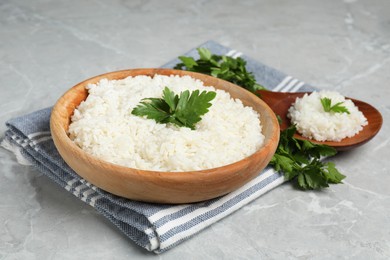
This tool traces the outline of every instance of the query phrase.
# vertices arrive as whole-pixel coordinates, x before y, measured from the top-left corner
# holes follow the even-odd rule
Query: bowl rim
[[[276,116],[269,106],[261,99],[251,92],[230,82],[204,74],[195,72],[163,68],[136,68],[134,69],[127,69],[114,71],[97,75],[89,78],[78,83],[69,89],[58,99],[51,112],[50,121],[50,132],[54,134],[61,140],[61,144],[64,145],[74,153],[84,156],[89,163],[98,164],[103,168],[116,168],[116,175],[126,175],[126,177],[132,176],[137,178],[153,180],[160,177],[164,177],[164,179],[175,179],[183,177],[187,178],[189,177],[198,179],[201,176],[214,179],[220,176],[225,176],[227,172],[231,172],[235,168],[240,169],[248,166],[252,158],[259,156],[266,148],[274,146],[272,154],[276,151],[277,144],[279,140],[280,129]],[[197,75],[211,79],[215,79],[219,81],[224,81],[228,85],[246,92],[256,102],[261,103],[263,108],[267,110],[267,114],[271,115],[272,124],[275,129],[274,133],[268,138],[265,138],[263,145],[252,154],[242,159],[226,165],[201,170],[185,171],[164,171],[140,169],[120,165],[106,161],[88,153],[73,142],[68,135],[67,130],[62,127],[58,123],[53,121],[54,116],[59,114],[64,107],[60,106],[61,101],[66,101],[75,90],[81,91],[81,87],[86,91],[85,87],[88,83],[93,84],[104,78],[108,78],[114,80],[109,77],[136,71],[149,71],[149,74],[138,74],[141,75],[153,76],[158,74],[163,75],[172,75],[187,76]],[[262,126],[262,133],[264,128],[263,122],[261,122]],[[79,107],[80,101],[75,108]],[[122,79],[126,77],[119,77],[118,79]],[[212,86],[210,83],[205,86]],[[59,145],[55,142],[56,147]],[[70,121],[70,117],[67,119]]]

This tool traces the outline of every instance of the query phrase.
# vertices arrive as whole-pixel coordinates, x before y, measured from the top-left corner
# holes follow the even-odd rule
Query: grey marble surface
[[[155,255],[137,247],[90,207],[58,187],[35,169],[19,165],[11,153],[0,148],[0,259],[202,259],[390,259],[390,146],[389,142],[390,114],[390,0],[298,1],[192,1],[140,1],[106,1],[0,0],[0,136],[5,132],[4,122],[9,118],[52,105],[65,90],[88,77],[114,70],[139,67],[157,67],[190,49],[210,39],[240,51],[258,60],[323,89],[335,89],[348,96],[363,100],[376,106],[384,117],[384,126],[375,139],[358,149],[338,155],[334,160],[347,179],[343,185],[338,185],[321,192],[300,192],[286,184],[272,191],[175,248],[160,255]]]

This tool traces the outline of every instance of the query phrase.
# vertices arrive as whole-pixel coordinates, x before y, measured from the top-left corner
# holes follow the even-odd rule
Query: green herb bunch
[[[190,91],[186,90],[177,95],[167,87],[164,87],[162,98],[144,98],[132,111],[132,115],[145,116],[149,119],[153,119],[158,123],[171,123],[180,127],[187,127],[193,130],[195,129],[195,124],[201,120],[201,116],[208,112],[208,108],[213,104],[209,102],[216,97],[216,92],[212,91],[202,91],[196,90],[190,93]]]
[[[320,99],[321,103],[325,112],[344,113],[350,114],[349,110],[344,106],[343,105],[342,106],[343,102],[339,102],[333,105],[331,105],[331,99],[326,97]]]
[[[257,85],[254,75],[246,70],[246,61],[240,57],[234,58],[227,56],[216,55],[212,54],[208,49],[204,48],[197,48],[200,58],[197,60],[191,57],[181,56],[178,58],[183,62],[178,64],[173,68],[178,69],[184,69],[190,71],[197,72],[210,75],[233,83],[243,87],[247,89],[252,92],[256,92],[258,90],[265,88],[258,84]]]
[[[275,153],[270,162],[276,171],[282,171],[287,179],[296,181],[298,186],[303,189],[320,189],[329,186],[328,183],[340,183],[345,177],[336,168],[334,163],[321,161],[321,158],[325,157],[334,156],[337,152],[335,149],[329,146],[316,144],[306,140],[300,140],[293,137],[296,131],[296,127],[292,126],[281,132],[279,144]]]

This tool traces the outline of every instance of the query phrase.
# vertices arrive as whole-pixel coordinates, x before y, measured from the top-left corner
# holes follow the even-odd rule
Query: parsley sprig
[[[319,189],[327,187],[329,183],[340,183],[345,177],[336,168],[334,163],[321,161],[321,158],[335,155],[337,153],[335,149],[329,146],[316,144],[306,140],[300,140],[293,137],[296,131],[295,126],[292,126],[281,132],[280,139],[276,152],[270,162],[276,171],[282,171],[287,179],[295,181],[298,187],[304,190],[311,189]]]
[[[349,110],[344,106],[341,104],[344,102],[339,102],[335,104],[332,107],[331,103],[331,99],[326,97],[322,98],[321,99],[321,103],[323,107],[325,112],[343,113],[345,113],[350,114]]]
[[[201,116],[207,113],[211,105],[210,101],[216,97],[216,92],[212,91],[202,91],[196,90],[190,93],[190,91],[186,90],[177,95],[167,87],[164,87],[162,98],[145,98],[133,109],[131,113],[138,116],[145,116],[149,119],[153,119],[158,123],[171,123],[181,127],[188,127],[194,130],[195,128],[195,124],[201,120]]]
[[[233,83],[243,87],[247,89],[252,92],[255,92],[260,89],[265,89],[257,83],[253,74],[247,71],[246,66],[246,61],[240,57],[234,58],[228,56],[224,56],[212,54],[208,49],[204,48],[198,48],[197,50],[200,58],[196,60],[192,57],[180,56],[179,58],[182,62],[178,64],[173,68],[178,69],[185,69],[189,71],[197,72],[210,75]]]
[[[270,164],[276,171],[282,171],[285,177],[289,180],[294,182],[300,188],[304,190],[311,189],[319,189],[327,187],[331,184],[341,183],[345,176],[340,173],[332,162],[324,162],[322,158],[335,155],[337,151],[333,148],[325,145],[318,145],[306,140],[299,140],[293,137],[297,129],[293,126],[289,128],[281,131],[279,144]],[[255,92],[260,89],[265,88],[257,83],[252,73],[246,70],[246,61],[239,57],[235,58],[213,54],[208,50],[204,48],[198,48],[197,50],[200,57],[197,61],[191,57],[180,56],[179,58],[182,62],[176,65],[174,69],[183,69],[206,74],[226,80],[238,85],[250,91]],[[336,104],[336,111],[341,104]]]

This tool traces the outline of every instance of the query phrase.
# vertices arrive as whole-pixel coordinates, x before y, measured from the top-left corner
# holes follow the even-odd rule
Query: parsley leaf
[[[345,113],[350,114],[349,110],[344,106],[340,105],[344,102],[339,102],[335,104],[332,107],[331,103],[331,99],[326,97],[322,98],[321,99],[321,103],[323,107],[325,112],[343,113]]]
[[[177,95],[167,87],[164,87],[162,98],[145,98],[141,100],[140,104],[133,109],[131,113],[138,116],[145,116],[149,119],[153,119],[158,123],[171,123],[181,127],[187,127],[193,130],[195,129],[195,124],[201,120],[201,116],[207,113],[211,105],[210,101],[216,97],[216,92],[210,91],[202,91],[196,90],[191,93],[187,90],[184,91]]]
[[[227,56],[211,54],[209,50],[205,48],[198,48],[197,50],[200,57],[197,61],[191,57],[180,56],[181,63],[178,64],[173,68],[178,69],[185,69],[189,71],[197,72],[210,75],[233,83],[238,85],[252,92],[255,92],[260,89],[264,89],[264,87],[258,84],[255,79],[253,73],[247,71],[246,66],[246,61],[240,57],[234,58]]]
[[[328,182],[336,184],[341,182],[346,176],[345,176],[339,172],[336,168],[334,163],[330,162],[328,162],[325,166],[325,177],[326,177]]]

